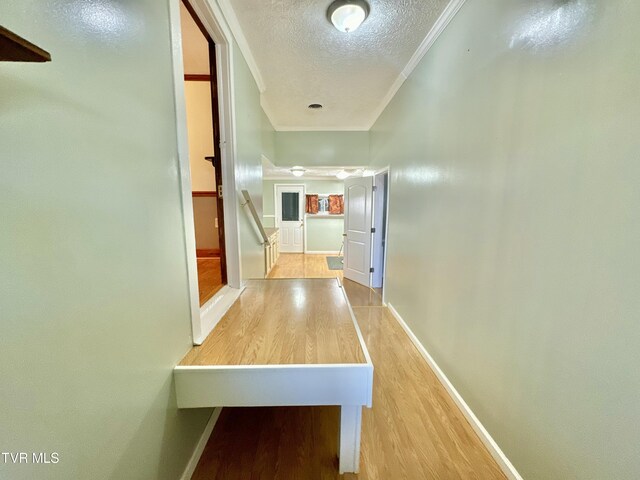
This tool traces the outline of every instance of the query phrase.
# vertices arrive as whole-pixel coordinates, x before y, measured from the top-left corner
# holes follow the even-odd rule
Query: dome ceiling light
[[[303,176],[306,170],[304,168],[300,167],[292,167],[290,171],[294,176],[299,177]]]
[[[369,6],[367,2],[363,0],[336,0],[328,7],[327,16],[329,20],[339,31],[347,33],[355,31],[365,20],[369,13]]]

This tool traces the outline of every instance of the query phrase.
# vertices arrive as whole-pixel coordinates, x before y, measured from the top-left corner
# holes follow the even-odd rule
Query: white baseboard
[[[307,250],[306,252],[305,250],[305,254],[317,254],[334,255],[338,255],[339,253],[339,251],[311,251]]]
[[[190,480],[194,472],[210,436],[213,430],[222,410],[222,406],[214,409],[190,459],[180,479],[181,480]]]
[[[456,404],[460,409],[474,430],[488,450],[503,472],[510,480],[523,480],[519,473],[473,412],[422,344],[392,305],[388,302],[387,307],[392,314],[407,334],[413,343],[450,395]]]

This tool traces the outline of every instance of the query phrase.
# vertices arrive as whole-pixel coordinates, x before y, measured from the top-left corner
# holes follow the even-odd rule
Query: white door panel
[[[345,212],[344,277],[370,287],[371,247],[373,177],[345,179],[345,195],[344,200]]]
[[[279,229],[280,237],[280,251],[291,253],[303,253],[304,204],[304,186],[300,185],[276,185],[276,197],[275,201],[276,213],[276,225]]]

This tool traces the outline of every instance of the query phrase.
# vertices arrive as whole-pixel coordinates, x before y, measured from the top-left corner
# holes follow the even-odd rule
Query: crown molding
[[[223,13],[229,27],[246,61],[261,94],[266,91],[266,87],[259,69],[250,49],[247,41],[233,8],[228,0],[218,0],[219,6]]]
[[[398,76],[376,109],[372,118],[367,129],[370,130],[403,84],[435,42],[464,4],[466,0],[451,0],[412,56],[402,71]]]
[[[293,180],[302,182],[305,180],[321,181],[325,181],[338,182],[343,181],[334,176],[312,176],[304,175],[300,177],[296,177],[292,175],[288,176],[277,175],[275,176],[263,176],[263,180],[278,180],[282,181],[289,180]]]
[[[330,131],[351,131],[366,132],[370,129],[365,126],[341,127],[306,127],[284,126],[274,126],[274,129],[278,132],[306,132],[321,131],[325,132]]]

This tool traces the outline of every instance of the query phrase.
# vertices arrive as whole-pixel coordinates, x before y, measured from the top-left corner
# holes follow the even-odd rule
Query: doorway
[[[279,230],[280,238],[280,253],[304,253],[304,200],[305,196],[304,185],[275,185],[275,189],[276,203],[275,207],[276,213],[276,225]]]
[[[372,176],[357,178],[350,178],[345,181],[344,277],[367,287],[378,289],[383,288],[385,275],[388,222],[388,206],[389,172],[387,168]]]
[[[222,171],[220,161],[220,128],[217,83],[217,68],[215,44],[188,1],[182,0],[180,7],[184,76],[184,88],[187,119],[187,132],[189,148],[189,160],[196,249],[199,298],[200,307],[205,306],[227,284],[227,274],[224,223],[224,208],[222,192]]]
[[[388,171],[384,171],[374,175],[373,188],[373,227],[372,250],[372,266],[371,287],[375,289],[379,289],[383,288],[386,264],[387,219],[388,213]]]

